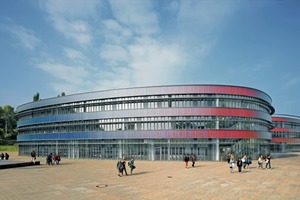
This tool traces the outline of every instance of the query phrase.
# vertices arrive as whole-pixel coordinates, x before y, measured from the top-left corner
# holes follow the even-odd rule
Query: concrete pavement
[[[295,153],[293,157],[281,158],[271,160],[273,170],[262,170],[257,167],[257,162],[255,159],[250,169],[245,170],[240,175],[235,167],[235,173],[230,174],[227,162],[196,162],[195,168],[191,168],[191,162],[189,168],[185,168],[185,162],[135,161],[136,168],[133,175],[118,177],[116,167],[116,161],[90,160],[75,160],[62,158],[62,161],[60,165],[49,166],[45,165],[45,158],[38,158],[42,164],[38,166],[33,166],[0,170],[0,200],[4,200],[61,199],[67,200],[82,199],[124,199],[196,199],[270,199],[274,200],[291,199],[300,199],[300,153]],[[18,156],[10,152],[10,158],[14,160],[22,160],[27,161],[31,158]]]

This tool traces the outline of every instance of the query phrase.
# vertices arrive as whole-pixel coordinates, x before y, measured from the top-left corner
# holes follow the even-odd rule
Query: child
[[[121,160],[121,158],[118,158],[117,166],[118,176],[121,177],[123,176],[121,174],[123,170],[123,164]]]

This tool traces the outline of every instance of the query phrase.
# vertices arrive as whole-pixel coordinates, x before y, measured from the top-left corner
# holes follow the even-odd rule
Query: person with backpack
[[[196,161],[194,154],[191,154],[192,167],[196,166],[195,165],[195,159]]]
[[[127,177],[128,175],[126,168],[126,158],[125,158],[121,161],[122,163],[122,172],[121,172],[123,176],[123,173],[124,171]]]
[[[123,168],[123,164],[121,158],[119,158],[117,164],[117,169],[119,178],[120,177],[122,177]]]
[[[129,162],[128,161],[128,165],[130,168],[130,174],[132,174],[132,171],[136,168],[134,164],[134,159],[133,156]]]

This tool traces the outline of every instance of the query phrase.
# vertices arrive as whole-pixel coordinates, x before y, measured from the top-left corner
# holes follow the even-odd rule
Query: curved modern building
[[[237,154],[247,153],[253,156],[266,152],[267,145],[272,138],[270,130],[272,126],[272,115],[275,111],[271,104],[270,96],[259,90],[246,87],[222,85],[176,85],[172,86],[140,87],[92,92],[51,98],[25,104],[17,107],[19,155],[29,155],[32,150],[36,151],[39,156],[43,156],[50,152],[57,153],[64,157],[71,158],[116,159],[120,157],[128,157],[132,156],[144,160],[182,160],[184,155],[193,153],[198,160],[223,160],[229,151],[233,151]]]
[[[300,117],[298,116],[286,115],[281,115],[277,114],[272,117],[273,124],[275,128],[271,129],[272,135],[272,139],[270,143],[270,151],[273,152],[285,152],[296,151],[300,151]]]

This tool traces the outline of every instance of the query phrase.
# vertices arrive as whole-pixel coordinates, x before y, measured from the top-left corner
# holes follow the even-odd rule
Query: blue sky
[[[295,0],[279,1],[213,1],[169,0],[142,1],[108,0],[95,1],[63,0],[2,0],[0,8],[0,54],[1,72],[0,87],[1,93],[0,106],[9,105],[15,107],[32,101],[33,95],[39,92],[41,99],[56,97],[62,92],[68,94],[136,86],[145,86],[177,84],[219,84],[244,86],[259,89],[270,95],[277,114],[300,115],[300,1]]]

